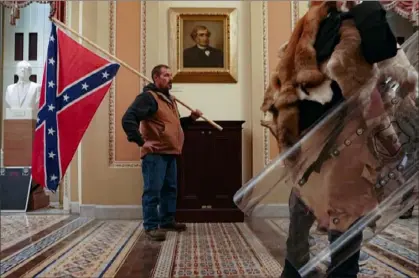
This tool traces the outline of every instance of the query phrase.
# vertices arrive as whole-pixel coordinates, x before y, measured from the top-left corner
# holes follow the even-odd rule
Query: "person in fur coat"
[[[336,151],[331,150],[335,157],[322,162],[320,173],[312,172],[308,180],[300,179],[298,190],[293,190],[289,202],[291,220],[287,242],[287,257],[282,277],[297,277],[293,271],[307,263],[310,255],[308,241],[309,231],[315,220],[329,230],[329,237],[332,242],[338,238],[359,219],[374,208],[382,199],[381,192],[375,186],[380,166],[375,153],[367,143],[371,139],[366,131],[385,125],[390,122],[385,113],[392,108],[382,95],[387,93],[377,90],[377,84],[390,77],[400,84],[400,97],[403,99],[411,94],[417,87],[417,73],[413,70],[403,51],[399,50],[395,57],[376,64],[369,63],[364,59],[361,49],[361,38],[354,21],[349,19],[342,22],[339,30],[341,39],[329,59],[319,65],[319,69],[325,76],[318,86],[306,88],[308,83],[293,83],[296,98],[293,113],[297,115],[290,123],[297,131],[297,139],[304,135],[305,130],[301,128],[301,117],[315,101],[323,108],[331,103],[335,107],[344,100],[355,99],[348,108],[349,114],[344,122],[334,121],[326,123],[316,136],[302,144],[299,154],[304,154],[304,157],[317,157],[325,145],[325,139],[337,127],[342,128],[335,139]],[[284,121],[289,120],[288,107],[278,109],[277,102],[283,92],[283,76],[298,76],[298,72],[291,66],[281,66],[286,53],[296,53],[294,49],[298,43],[292,41],[281,48],[277,70],[271,75],[271,82],[265,94],[262,111],[273,114],[273,120],[264,121],[260,123],[269,128],[278,141],[279,152],[284,151],[283,135],[277,130],[285,125]],[[347,246],[357,251],[329,273],[329,277],[356,277],[359,270],[358,262],[360,254],[359,247],[362,240],[362,234],[358,234]],[[400,143],[394,130],[390,126],[382,138],[378,138],[389,153],[394,154],[394,160],[400,159]],[[302,177],[308,163],[302,163],[290,171],[295,171],[294,177]],[[339,254],[335,254],[331,260],[332,267],[337,265]],[[339,96],[337,102],[333,103],[335,96]],[[310,102],[308,107],[300,104]],[[313,124],[302,128],[310,129]],[[327,109],[323,109],[323,114],[327,113]],[[285,109],[285,118],[281,115]],[[341,169],[348,169],[344,173]]]

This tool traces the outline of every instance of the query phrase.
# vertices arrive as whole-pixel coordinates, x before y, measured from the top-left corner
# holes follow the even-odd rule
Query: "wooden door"
[[[205,132],[201,130],[185,130],[185,141],[182,155],[178,161],[178,178],[179,182],[178,191],[178,208],[183,209],[200,209],[206,201],[208,186],[208,179],[210,178],[211,158],[210,160],[211,152],[208,151],[212,146],[210,138],[206,136]]]
[[[185,131],[185,142],[182,155],[178,158],[178,189],[177,220],[184,222],[242,222],[244,219],[244,215],[235,205],[233,201],[233,197],[242,184],[242,145],[241,143],[242,121],[219,121],[218,124],[224,128],[223,131],[218,131],[205,122],[197,122]]]
[[[212,183],[208,192],[209,205],[213,208],[234,208],[236,207],[233,201],[233,197],[242,183],[242,158],[241,129],[233,130],[213,131],[211,141],[212,141],[211,158],[211,176],[208,180]]]

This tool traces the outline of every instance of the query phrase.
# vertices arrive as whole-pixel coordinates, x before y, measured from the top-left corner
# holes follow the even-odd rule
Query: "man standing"
[[[150,239],[160,241],[165,240],[165,232],[169,230],[174,231],[182,231],[186,229],[186,224],[176,223],[174,218],[176,210],[177,186],[177,172],[176,157],[181,154],[184,140],[183,128],[198,119],[203,114],[198,110],[193,111],[189,117],[180,118],[174,98],[169,92],[172,87],[172,75],[169,67],[165,65],[157,65],[151,72],[153,83],[146,85],[127,110],[122,119],[122,125],[129,142],[133,142],[141,147],[142,171],[144,186],[142,200],[144,227],[146,234]]]

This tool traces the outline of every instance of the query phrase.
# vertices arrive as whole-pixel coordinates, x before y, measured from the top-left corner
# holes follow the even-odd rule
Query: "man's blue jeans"
[[[154,154],[152,153],[145,156],[142,161],[142,171],[144,183],[144,188],[142,198],[144,229],[147,230],[156,229],[160,225],[166,225],[174,222],[174,218],[176,210],[177,186],[177,173],[176,156],[174,155]],[[157,208],[159,205],[159,211]]]

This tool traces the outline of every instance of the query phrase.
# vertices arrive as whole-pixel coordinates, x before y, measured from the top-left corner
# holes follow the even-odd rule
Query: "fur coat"
[[[334,3],[329,3],[312,7],[298,23],[289,41],[280,48],[278,66],[271,76],[270,84],[266,90],[261,110],[270,113],[274,118],[260,122],[276,137],[280,153],[289,152],[285,161],[290,178],[283,180],[287,185],[296,189],[301,198],[313,212],[321,225],[333,230],[344,231],[358,219],[373,209],[389,195],[390,191],[399,186],[404,182],[402,173],[396,170],[403,157],[403,143],[398,130],[394,126],[395,114],[405,109],[417,109],[411,99],[417,92],[417,83],[418,75],[403,51],[399,50],[395,57],[372,65],[366,62],[361,52],[361,38],[353,20],[349,19],[342,22],[340,29],[341,39],[328,60],[317,66],[313,46],[319,23],[326,15],[324,11]],[[300,113],[294,104],[304,99],[308,99],[324,104],[330,101],[333,95],[330,86],[332,79],[338,83],[346,103],[345,113],[341,116],[332,113],[305,134],[301,134],[297,124]],[[307,171],[326,148],[331,135],[336,129],[340,129],[331,147],[328,147],[327,159],[323,159],[321,165],[306,178]],[[390,88],[383,90],[378,85],[383,84],[390,78],[398,83],[399,89],[397,93]]]

